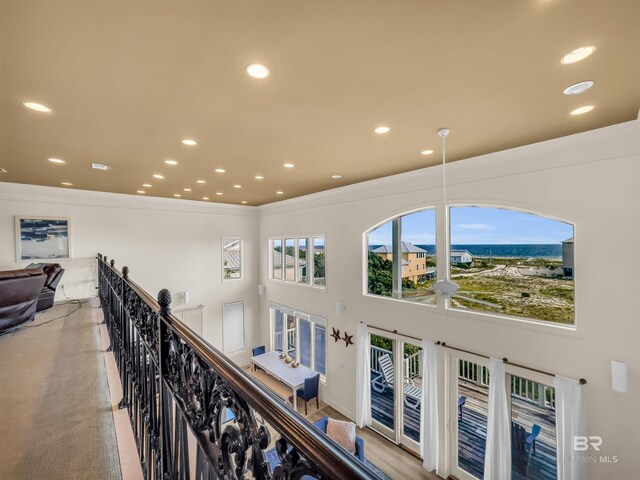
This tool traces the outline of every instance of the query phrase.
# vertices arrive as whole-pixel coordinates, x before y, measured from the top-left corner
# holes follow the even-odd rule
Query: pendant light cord
[[[443,189],[443,203],[446,209],[447,203],[447,193],[446,170],[446,135],[442,135],[442,161],[443,169],[442,167]]]

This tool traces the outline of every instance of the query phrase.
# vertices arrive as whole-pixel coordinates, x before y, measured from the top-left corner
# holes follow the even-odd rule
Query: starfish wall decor
[[[353,340],[352,342],[353,335],[348,335],[345,331],[343,340],[345,341],[345,347],[346,349],[349,345],[353,345]]]
[[[340,330],[332,327],[332,334],[330,335],[333,339],[334,337],[334,342],[336,342],[341,339],[340,334]]]

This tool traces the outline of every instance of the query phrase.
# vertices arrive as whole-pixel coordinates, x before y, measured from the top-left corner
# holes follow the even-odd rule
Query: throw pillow
[[[327,435],[352,454],[355,454],[356,428],[355,423],[347,421],[342,421],[329,418],[327,425]]]

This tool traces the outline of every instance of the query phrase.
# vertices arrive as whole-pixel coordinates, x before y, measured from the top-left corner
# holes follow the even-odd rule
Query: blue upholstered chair
[[[356,435],[355,451],[355,455],[358,459],[364,463],[365,459],[364,454],[364,440],[360,436]],[[313,424],[324,433],[326,434],[327,430],[328,421],[328,417],[326,416],[322,418]]]
[[[463,406],[465,405],[467,397],[465,396],[460,396],[458,402],[458,417],[459,421],[462,421],[463,417]]]
[[[257,356],[266,353],[266,349],[265,345],[260,345],[262,346],[254,347],[252,350],[252,356]]]
[[[304,385],[302,389],[297,389],[296,395],[305,401],[305,415],[307,415],[307,402],[315,397],[316,401],[317,408],[319,409],[319,400],[318,396],[319,390],[319,385],[320,373],[313,376],[305,379]]]
[[[529,467],[530,463],[531,455],[535,455],[536,451],[536,440],[539,435],[541,431],[541,425],[533,424],[531,433],[527,437],[525,441],[525,450],[527,453],[527,458],[525,474],[528,476]]]

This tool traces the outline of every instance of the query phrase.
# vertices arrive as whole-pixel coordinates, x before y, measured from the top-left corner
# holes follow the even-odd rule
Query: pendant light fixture
[[[446,268],[445,279],[438,280],[434,285],[433,288],[437,295],[445,298],[449,298],[459,290],[460,286],[455,282],[450,279],[450,268]],[[440,128],[437,133],[442,139],[442,168],[443,190],[443,204],[446,212],[448,210],[447,195],[446,166],[446,138],[449,133],[449,129],[445,128]],[[446,235],[446,250],[448,255],[450,245],[449,238],[450,236],[448,232]]]

